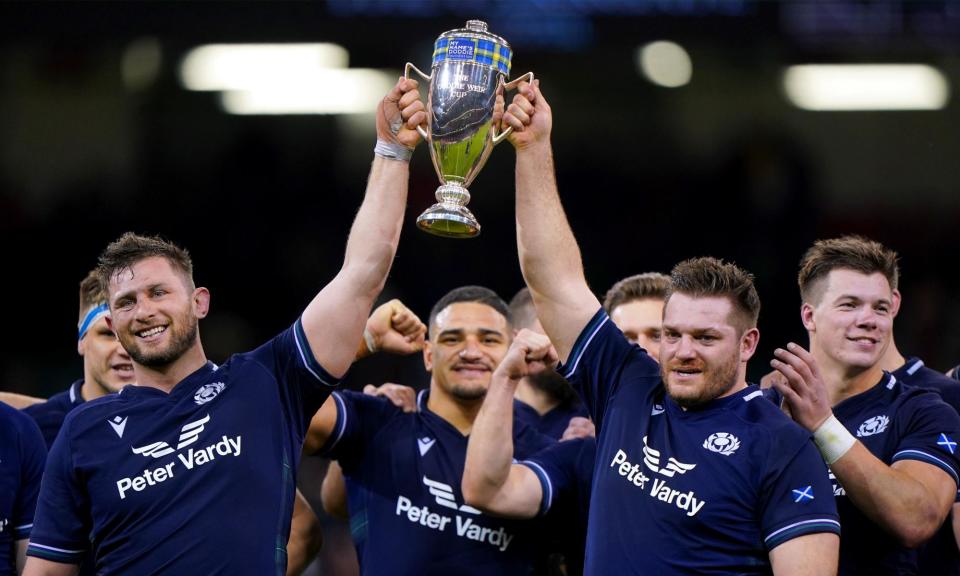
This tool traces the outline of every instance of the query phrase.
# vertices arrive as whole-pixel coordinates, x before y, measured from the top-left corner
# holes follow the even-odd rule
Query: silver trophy
[[[528,73],[508,83],[512,52],[506,40],[489,32],[485,21],[469,20],[465,28],[446,31],[435,42],[431,74],[426,75],[410,62],[405,65],[405,77],[409,77],[411,69],[430,83],[427,107],[427,130],[418,125],[419,134],[429,143],[432,161],[442,183],[435,193],[437,202],[418,217],[417,224],[424,231],[444,237],[465,238],[476,236],[480,231],[480,224],[466,206],[471,197],[466,187],[470,185],[485,163],[493,147],[509,135],[511,127],[499,133],[492,119],[497,96],[516,87],[522,80],[533,83],[533,73]]]

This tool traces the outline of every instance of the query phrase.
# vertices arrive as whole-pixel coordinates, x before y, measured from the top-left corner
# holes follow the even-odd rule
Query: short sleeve
[[[29,538],[33,527],[36,506],[47,453],[44,439],[41,432],[36,424],[32,419],[24,417],[20,433],[20,441],[21,467],[20,490],[17,496],[11,521],[15,541]]]
[[[337,417],[333,432],[319,451],[319,455],[338,461],[346,473],[350,473],[362,461],[365,449],[370,444],[385,422],[394,415],[400,413],[400,409],[394,406],[386,399],[351,391],[336,391],[331,394],[336,407]]]
[[[581,332],[565,364],[556,368],[581,395],[591,416],[598,428],[602,426],[602,422],[607,403],[625,379],[649,379],[652,386],[659,382],[659,366],[645,351],[629,342],[601,308]]]
[[[760,520],[765,547],[770,550],[791,539],[808,534],[826,532],[840,534],[840,526],[835,499],[827,467],[809,436],[797,429],[796,434],[787,434],[788,439],[774,443],[770,451],[761,489]]]
[[[82,485],[73,466],[69,432],[70,417],[50,449],[41,485],[34,523],[27,554],[59,563],[80,564],[88,547],[92,522],[89,516],[89,503]]]
[[[555,501],[577,498],[580,493],[590,492],[587,488],[591,481],[596,452],[596,442],[593,437],[574,439],[556,443],[520,462],[534,472],[541,484],[542,496],[539,515],[543,515],[553,508]]]
[[[932,392],[924,392],[916,394],[904,403],[896,415],[898,426],[901,430],[900,440],[890,463],[905,460],[916,460],[933,465],[943,470],[960,486],[960,460],[957,453],[960,436],[960,417],[955,410],[940,399],[938,395]]]
[[[292,418],[300,435],[304,435],[312,417],[330,394],[332,388],[339,384],[340,380],[330,375],[319,363],[309,345],[299,318],[292,326],[252,352],[252,356],[271,373],[277,380],[284,406]]]
[[[521,459],[540,451],[557,443],[558,441],[540,432],[534,427],[522,422],[515,415],[514,426],[514,459]]]

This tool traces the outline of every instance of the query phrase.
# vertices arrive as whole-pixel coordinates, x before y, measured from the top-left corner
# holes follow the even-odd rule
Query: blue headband
[[[109,314],[109,309],[108,304],[104,303],[90,309],[79,324],[78,331],[78,340],[82,340],[89,328],[94,323],[100,318]]]

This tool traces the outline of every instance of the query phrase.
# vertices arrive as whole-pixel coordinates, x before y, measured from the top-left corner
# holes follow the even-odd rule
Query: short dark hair
[[[105,296],[109,295],[109,283],[115,275],[130,268],[142,260],[152,257],[161,257],[166,259],[174,269],[180,272],[187,281],[188,286],[193,287],[193,264],[188,251],[165,239],[158,236],[149,236],[139,235],[132,232],[126,232],[118,239],[109,244],[98,259],[97,276],[102,290]]]
[[[100,305],[106,303],[107,297],[100,284],[99,278],[96,269],[90,271],[84,279],[80,282],[79,301],[79,318],[82,320],[90,309]]]
[[[509,306],[511,314],[512,325],[518,329],[527,328],[533,325],[537,318],[536,310],[533,302],[532,295],[528,287],[524,287],[519,290],[510,301]]]
[[[611,314],[613,310],[619,306],[633,301],[647,299],[665,300],[670,284],[670,277],[664,274],[656,272],[647,272],[622,279],[615,283],[607,292],[604,300],[603,307],[607,314]]]
[[[509,307],[497,293],[490,289],[482,286],[469,285],[453,289],[438,300],[431,310],[429,318],[429,328],[433,327],[437,316],[450,305],[463,302],[474,302],[489,306],[505,317],[509,328],[513,325],[512,313]]]
[[[898,286],[899,273],[897,253],[880,243],[859,235],[847,235],[837,238],[818,240],[809,248],[801,259],[798,280],[801,297],[804,302],[817,303],[823,295],[824,287],[823,282],[832,270],[847,269],[868,275],[880,272],[887,280],[892,290],[896,290]]]
[[[679,262],[672,270],[670,287],[666,301],[674,294],[679,293],[694,297],[727,297],[733,306],[735,317],[734,321],[742,333],[748,329],[756,327],[761,305],[753,280],[753,275],[734,264],[712,257],[698,257]]]

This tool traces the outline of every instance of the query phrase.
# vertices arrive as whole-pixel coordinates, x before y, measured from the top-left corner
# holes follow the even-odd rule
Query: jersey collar
[[[79,379],[72,383],[68,390],[68,397],[71,405],[75,407],[81,405],[85,400],[82,395],[82,387],[84,383],[84,379]]]
[[[919,357],[909,357],[902,366],[893,372],[894,376],[898,376],[898,379],[903,380],[910,376],[915,375],[920,369],[924,367],[924,363]]]
[[[169,394],[157,388],[132,384],[125,387],[120,391],[121,396],[127,398],[148,397],[152,396],[161,397],[178,397],[184,394],[184,391],[192,392],[195,385],[207,379],[212,373],[218,369],[217,365],[208,360],[203,366],[192,373],[175,385]]]
[[[664,401],[667,408],[671,414],[681,418],[694,418],[704,414],[713,413],[720,410],[724,410],[739,403],[759,400],[763,400],[763,393],[757,385],[753,384],[748,384],[744,389],[730,395],[715,399],[699,407],[687,410],[682,409],[667,393]]]
[[[899,382],[895,375],[885,371],[878,383],[863,392],[847,398],[843,400],[833,407],[834,413],[852,411],[856,411],[860,405],[880,398],[884,396],[894,389]]]

